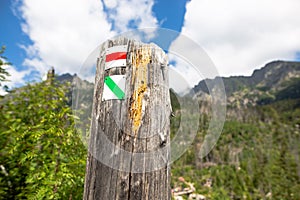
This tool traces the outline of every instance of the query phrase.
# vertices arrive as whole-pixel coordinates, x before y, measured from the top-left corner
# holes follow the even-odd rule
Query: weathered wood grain
[[[87,160],[84,195],[84,200],[107,199],[142,200],[147,199],[152,200],[166,200],[171,198],[170,187],[170,168],[169,164],[170,156],[170,151],[169,147],[170,141],[169,132],[170,123],[169,119],[171,110],[168,81],[167,57],[161,49],[153,44],[146,44],[125,38],[120,37],[109,41],[102,45],[97,65],[93,103],[91,131],[89,142],[89,151]],[[110,100],[102,101],[104,78],[109,75],[126,75],[125,100]],[[128,49],[126,67],[121,67],[104,70],[105,62],[105,49],[117,45],[128,45]],[[108,149],[108,143],[112,144]],[[107,140],[103,140],[104,135]]]

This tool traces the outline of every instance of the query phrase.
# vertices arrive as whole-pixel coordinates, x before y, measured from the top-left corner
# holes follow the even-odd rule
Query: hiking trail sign
[[[168,62],[167,57],[163,50],[154,44],[147,44],[134,40],[122,37],[106,41],[101,46],[97,63],[93,101],[87,163],[85,181],[84,200],[108,199],[137,200],[155,200],[160,199],[164,200],[171,199],[170,180],[170,119],[171,109],[168,74]]]

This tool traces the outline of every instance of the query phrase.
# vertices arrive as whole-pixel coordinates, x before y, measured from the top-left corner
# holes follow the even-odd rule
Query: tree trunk
[[[156,199],[166,200],[171,198],[170,187],[170,128],[169,130],[171,107],[169,94],[167,58],[162,49],[153,44],[146,44],[125,38],[120,37],[106,42],[100,49],[100,55],[98,60],[93,101],[92,119],[85,181],[84,200],[104,199],[119,199],[131,200]],[[121,63],[120,58],[124,58],[124,53],[116,52],[123,48],[126,52],[126,63]],[[109,61],[115,56],[119,57],[119,61]]]

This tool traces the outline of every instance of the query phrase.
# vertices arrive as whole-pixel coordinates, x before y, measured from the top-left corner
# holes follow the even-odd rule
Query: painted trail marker
[[[114,46],[107,49],[106,52],[105,69],[106,70],[116,67],[124,67],[126,66],[127,50],[128,46],[126,45],[117,45],[119,46]]]
[[[167,57],[162,49],[154,44],[148,44],[121,37],[105,42],[100,48],[99,57],[97,64],[93,102],[92,121],[90,130],[88,155],[85,180],[84,200],[108,199],[135,200],[171,200],[170,179],[170,122],[171,106],[170,102]]]
[[[112,76],[106,76],[104,80],[104,86],[102,98],[103,101],[106,100],[116,99],[121,100],[125,98],[125,75],[114,75]]]

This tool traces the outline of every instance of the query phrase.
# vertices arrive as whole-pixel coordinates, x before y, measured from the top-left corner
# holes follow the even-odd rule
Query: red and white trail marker
[[[114,46],[106,50],[105,71],[106,70],[115,67],[122,67],[126,66],[127,50],[127,45],[121,45],[119,46]]]

